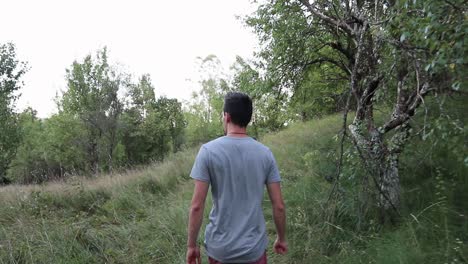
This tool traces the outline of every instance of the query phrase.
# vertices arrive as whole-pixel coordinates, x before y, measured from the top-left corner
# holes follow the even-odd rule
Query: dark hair
[[[229,92],[225,95],[224,104],[224,112],[229,113],[231,117],[232,122],[237,125],[242,127],[246,127],[251,120],[253,108],[251,98],[247,95],[243,93],[239,92]]]

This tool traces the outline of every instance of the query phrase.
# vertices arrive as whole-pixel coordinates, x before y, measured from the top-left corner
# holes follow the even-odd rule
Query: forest
[[[270,146],[278,158],[287,202],[289,238],[292,250],[285,258],[274,256],[271,263],[468,263],[468,141],[466,124],[468,108],[466,42],[468,29],[466,0],[350,0],[342,1],[279,0],[275,1],[255,1],[256,9],[251,15],[241,18],[244,25],[252,30],[260,41],[260,48],[251,61],[238,56],[228,74],[218,72],[222,64],[215,54],[197,59],[202,77],[199,90],[187,101],[160,96],[149,74],[133,76],[117,65],[111,64],[112,46],[89,52],[88,56],[71,61],[65,72],[66,89],[58,93],[54,101],[57,113],[41,119],[32,107],[19,112],[16,106],[30,65],[18,59],[15,43],[0,43],[0,195],[3,199],[0,220],[0,261],[7,263],[40,263],[74,258],[77,263],[180,263],[183,259],[186,216],[180,216],[188,207],[183,197],[188,195],[188,171],[193,163],[194,151],[203,143],[223,135],[222,114],[224,95],[230,91],[240,91],[250,95],[254,103],[253,119],[248,128],[249,135]],[[48,258],[47,246],[33,245],[39,234],[29,239],[15,229],[15,219],[44,215],[49,224],[30,222],[50,228],[60,218],[75,224],[77,218],[87,219],[87,226],[70,231],[65,227],[52,236],[66,234],[69,245],[57,259]],[[143,244],[125,245],[113,240],[110,229],[99,229],[108,223],[110,228],[127,227]],[[145,174],[144,178],[113,187],[99,182],[110,175]],[[79,191],[65,204],[64,193],[30,186],[76,185]],[[151,209],[156,199],[173,208],[158,227],[148,223],[161,215]],[[147,228],[159,234],[152,240],[160,240],[149,254],[143,242],[151,241],[141,230]],[[27,198],[11,198],[21,188],[34,188]],[[125,242],[124,228],[114,234]],[[157,181],[148,176],[157,172],[164,176]],[[114,188],[126,195],[115,199]],[[51,251],[59,250],[61,245],[50,243]],[[159,252],[154,248],[165,248],[167,252]]]

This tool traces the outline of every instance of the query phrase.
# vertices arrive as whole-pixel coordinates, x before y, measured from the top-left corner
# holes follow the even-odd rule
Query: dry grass
[[[141,168],[131,169],[118,173],[104,174],[93,177],[86,177],[74,176],[62,181],[54,181],[41,184],[36,184],[22,185],[16,184],[0,187],[0,201],[13,201],[18,199],[23,200],[27,199],[32,192],[44,192],[67,195],[72,195],[81,189],[92,190],[104,189],[112,193],[122,188],[139,179],[154,179],[160,181],[164,181],[167,177],[172,176],[173,172],[178,172],[181,168],[181,163],[189,163],[193,162],[196,151],[196,147],[179,153],[174,154],[170,156],[163,162],[157,163]]]

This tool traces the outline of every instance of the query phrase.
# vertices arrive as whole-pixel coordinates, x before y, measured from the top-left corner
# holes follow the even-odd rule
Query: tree
[[[51,116],[43,121],[44,142],[42,143],[46,157],[47,155],[48,166],[54,168],[54,169],[48,171],[54,175],[49,175],[49,178],[62,178],[71,175],[84,174],[89,173],[87,150],[84,146],[88,144],[89,140],[87,137],[88,133],[85,124],[79,119],[70,113],[60,111],[60,112]]]
[[[244,92],[252,98],[254,109],[252,120],[252,127],[257,138],[261,134],[271,131],[276,131],[282,128],[289,119],[290,117],[287,110],[289,102],[287,99],[285,94],[281,91],[279,83],[276,79],[269,78],[261,75],[255,64],[253,65],[238,56],[235,63],[232,68],[235,72],[232,83],[232,87],[236,90]]]
[[[149,74],[143,74],[139,80],[138,84],[133,84],[129,85],[128,92],[128,97],[130,101],[128,103],[130,108],[131,108],[138,112],[141,118],[145,118],[150,111],[154,109],[156,102],[156,98],[153,85],[152,86],[151,78]]]
[[[326,114],[336,113],[337,112],[344,107],[344,96],[346,88],[346,84],[344,80],[334,78],[333,76],[337,76],[337,71],[336,67],[325,64],[311,66],[304,74],[302,78],[295,88],[291,98],[290,104],[295,114],[299,117],[301,121],[306,121],[316,117],[320,117]]]
[[[122,142],[125,147],[125,151],[128,163],[133,164],[139,164],[147,162],[154,156],[154,147],[152,143],[151,136],[155,131],[149,134],[142,130],[143,123],[148,116],[153,110],[156,104],[156,100],[153,86],[149,75],[142,75],[137,84],[129,84],[126,97],[127,103],[121,118],[122,128]]]
[[[81,63],[75,61],[67,72],[68,89],[63,95],[61,105],[63,111],[78,119],[85,125],[87,133],[87,141],[85,145],[88,155],[90,169],[93,173],[97,173],[101,171],[100,165],[102,165],[104,170],[109,170],[113,168],[114,152],[117,145],[117,133],[119,116],[122,111],[122,104],[118,97],[118,93],[121,87],[125,85],[126,78],[109,65],[107,55],[107,49],[104,48],[97,52],[95,60],[90,54]]]
[[[54,176],[54,170],[59,168],[48,163],[50,159],[48,155],[45,142],[47,141],[43,123],[37,116],[37,112],[31,108],[27,108],[18,117],[19,122],[18,129],[21,136],[20,143],[15,156],[11,162],[8,172],[8,177],[16,183],[28,184],[29,183],[39,183],[47,180]]]
[[[27,69],[26,63],[17,60],[16,51],[14,44],[9,43],[0,45],[0,185],[8,183],[9,181],[6,177],[6,172],[12,159],[14,158],[19,143],[20,137],[17,127],[17,116],[14,111],[14,106],[15,102],[19,96],[17,92],[22,87],[21,77],[26,73]]]
[[[132,84],[128,86],[127,105],[121,118],[122,128],[122,143],[125,148],[127,159],[130,164],[140,164],[155,160],[162,160],[171,149],[175,152],[179,150],[184,141],[184,135],[185,121],[182,112],[180,103],[175,99],[171,99],[164,97],[160,97],[157,101],[151,80],[150,75],[146,74],[141,76],[137,84]]]
[[[201,79],[199,83],[200,85],[200,91],[192,93],[192,99],[188,106],[188,111],[184,114],[188,122],[187,129],[187,136],[189,144],[196,144],[207,141],[216,137],[223,135],[222,120],[222,116],[224,95],[230,88],[228,84],[226,76],[225,77],[221,70],[221,63],[215,55],[210,55],[205,58],[199,58],[199,66]]]
[[[160,97],[156,103],[156,112],[158,112],[162,122],[163,120],[166,128],[167,128],[172,144],[172,150],[174,153],[180,150],[185,140],[184,137],[184,132],[186,125],[182,110],[182,104],[176,99],[172,99],[164,97]]]
[[[464,87],[462,76],[467,64],[463,60],[466,49],[463,44],[467,23],[465,17],[466,8],[463,1],[384,1],[357,0],[337,1],[280,0],[260,5],[255,15],[247,19],[247,23],[255,29],[265,47],[260,54],[260,59],[266,61],[268,75],[279,79],[282,86],[294,93],[301,91],[301,85],[308,76],[311,67],[326,65],[334,69],[336,80],[347,80],[349,89],[346,93],[343,138],[347,135],[346,125],[348,109],[355,110],[354,119],[348,127],[350,135],[363,160],[377,192],[377,204],[380,209],[382,222],[386,219],[396,220],[400,206],[399,155],[408,143],[411,131],[410,122],[426,96],[441,93],[456,92]],[[375,109],[379,104],[390,106],[392,113],[381,123],[375,121]]]

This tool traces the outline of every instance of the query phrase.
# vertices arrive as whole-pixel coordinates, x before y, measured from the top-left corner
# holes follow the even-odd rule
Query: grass
[[[275,234],[269,201],[265,195],[264,208],[270,240],[268,254],[270,263],[466,263],[468,232],[466,217],[467,201],[459,201],[466,197],[466,169],[448,161],[454,158],[441,147],[431,155],[434,160],[428,159],[418,163],[420,157],[427,154],[432,144],[421,141],[406,152],[402,166],[404,205],[404,217],[397,227],[380,227],[370,219],[362,231],[356,232],[357,187],[354,183],[359,174],[352,162],[343,172],[339,200],[328,201],[331,184],[324,179],[335,174],[337,141],[333,137],[340,129],[341,117],[336,115],[306,123],[298,123],[279,133],[265,136],[261,141],[271,148],[277,160],[283,179],[283,190],[287,208],[289,252],[285,257],[273,254],[271,247]],[[92,179],[73,178],[69,181],[27,186],[8,186],[0,189],[0,263],[184,263],[185,255],[187,215],[193,188],[192,183],[188,177],[197,149],[189,149],[169,157],[165,162],[120,174],[105,175]],[[350,151],[347,158],[354,159]]]
[[[185,242],[186,209],[190,200],[190,192],[187,188],[188,172],[195,155],[195,150],[189,150],[170,157],[166,162],[122,175],[105,176],[97,179],[75,179],[69,182],[47,184],[43,186],[8,187],[0,193],[1,200],[0,229],[0,263],[149,263],[174,263],[174,256],[185,253],[176,252],[177,247],[182,248]]]

